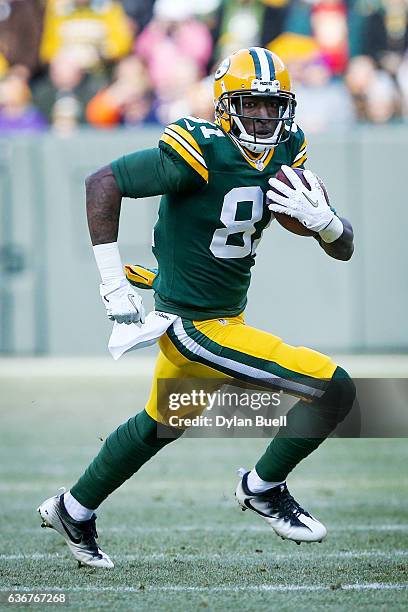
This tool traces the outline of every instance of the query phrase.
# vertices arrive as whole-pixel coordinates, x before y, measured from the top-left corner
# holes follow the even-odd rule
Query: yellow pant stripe
[[[194,327],[211,340],[222,346],[245,354],[260,359],[271,361],[292,372],[316,378],[327,379],[331,378],[337,366],[328,356],[308,348],[302,347],[294,347],[283,342],[281,338],[249,326],[244,323],[242,315],[225,319],[226,325],[218,320],[200,321],[193,321]]]

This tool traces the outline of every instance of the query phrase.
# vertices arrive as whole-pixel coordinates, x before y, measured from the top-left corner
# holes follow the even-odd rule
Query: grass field
[[[102,572],[86,568],[78,569],[64,542],[54,531],[41,529],[36,506],[62,486],[70,486],[97,451],[102,438],[127,417],[142,409],[150,386],[147,377],[30,377],[1,378],[0,487],[0,590],[51,592],[58,589],[67,592],[72,609],[157,610],[189,611],[194,610],[346,610],[363,609],[406,610],[408,606],[408,493],[406,440],[330,440],[302,464],[289,479],[289,487],[299,501],[326,524],[330,533],[324,543],[300,546],[278,539],[254,513],[240,512],[232,497],[236,482],[235,470],[242,465],[251,467],[265,445],[266,440],[181,440],[171,445],[127,483],[100,508],[98,524],[101,545],[115,561],[115,570]]]

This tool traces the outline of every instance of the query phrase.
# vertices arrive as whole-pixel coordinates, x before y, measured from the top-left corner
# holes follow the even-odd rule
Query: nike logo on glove
[[[313,201],[307,194],[303,192],[304,197],[305,197],[312,206],[316,208],[320,205],[319,204],[317,201]]]
[[[139,310],[133,298],[133,296],[132,294],[128,294],[128,298],[130,302],[134,308],[136,312],[139,312]]]

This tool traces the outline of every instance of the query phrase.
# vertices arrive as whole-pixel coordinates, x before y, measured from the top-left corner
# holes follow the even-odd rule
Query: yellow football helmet
[[[214,94],[215,116],[216,122],[231,138],[251,151],[257,153],[274,147],[288,139],[295,114],[296,101],[295,96],[291,89],[290,77],[286,66],[278,56],[270,51],[259,47],[254,47],[246,49],[242,49],[223,60],[216,72],[214,78]],[[267,120],[263,117],[251,116],[244,113],[244,101],[249,96],[261,96],[274,99],[275,103],[271,115]],[[263,123],[273,121],[274,129],[273,133],[265,137],[265,129],[258,129]]]

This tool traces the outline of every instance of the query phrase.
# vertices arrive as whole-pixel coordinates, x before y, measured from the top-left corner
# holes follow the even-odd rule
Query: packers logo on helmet
[[[253,152],[257,153],[274,147],[288,139],[295,114],[295,96],[291,89],[290,77],[286,66],[277,55],[263,48],[254,47],[247,49],[242,49],[222,61],[214,76],[214,98],[216,123],[238,143]]]

